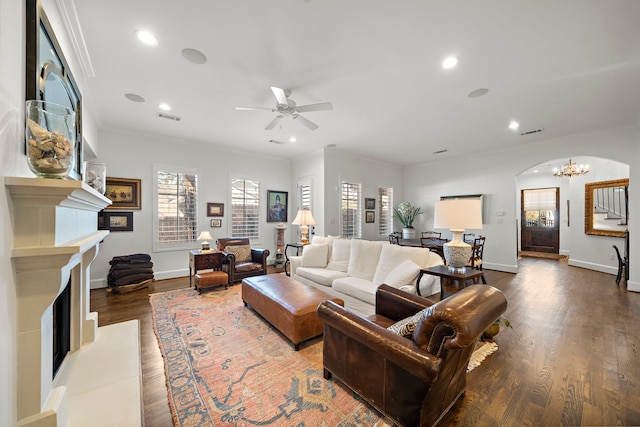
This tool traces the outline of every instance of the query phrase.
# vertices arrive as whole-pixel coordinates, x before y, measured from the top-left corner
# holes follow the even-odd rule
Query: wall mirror
[[[81,94],[71,72],[50,24],[39,0],[26,0],[26,58],[25,100],[45,100],[71,108],[76,114],[76,163],[69,177],[73,179],[81,179],[81,167],[83,160],[82,122],[81,105]]]
[[[629,178],[625,179],[595,182],[585,184],[585,233],[591,235],[598,235],[624,238],[628,225],[628,196]]]

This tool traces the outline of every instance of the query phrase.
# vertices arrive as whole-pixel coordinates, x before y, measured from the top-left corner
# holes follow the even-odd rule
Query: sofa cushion
[[[351,241],[350,254],[347,272],[349,276],[351,276],[371,281],[373,279],[380,256],[383,245],[388,246],[390,244],[386,241],[371,241],[352,239]]]
[[[373,305],[375,305],[376,291],[378,287],[369,280],[356,277],[342,277],[344,278],[339,278],[333,281],[332,288],[340,292]]]
[[[326,242],[321,244],[314,244],[306,245],[303,250],[302,259],[302,267],[310,267],[323,268],[327,266],[328,256],[328,248],[329,246]]]
[[[314,282],[322,286],[331,287],[334,280],[344,277],[346,277],[346,273],[327,269],[325,268],[298,267],[295,271],[295,274],[299,276]]]
[[[430,254],[429,249],[413,247],[405,247],[397,245],[387,245],[382,248],[373,280],[377,285],[384,283],[386,278],[392,271],[406,260],[410,260],[417,264],[419,268],[425,268],[430,266]]]
[[[423,309],[415,314],[399,321],[391,325],[387,329],[393,332],[406,338],[411,338],[418,322],[420,319],[428,309]]]
[[[399,288],[405,285],[410,285],[414,283],[420,271],[420,267],[416,263],[409,259],[407,259],[401,263],[387,275],[383,282],[384,283],[395,288]]]
[[[332,244],[332,248],[329,261],[327,265],[328,269],[344,272],[346,273],[348,269],[349,260],[351,244],[351,241],[347,239],[334,239]]]
[[[340,237],[338,236],[320,236],[314,235],[311,239],[311,244],[328,244],[328,251],[327,260],[331,257],[332,247],[333,240],[340,239]]]
[[[251,262],[251,249],[250,245],[231,245],[225,247],[224,251],[232,253],[235,255],[235,263],[238,264],[242,263]]]

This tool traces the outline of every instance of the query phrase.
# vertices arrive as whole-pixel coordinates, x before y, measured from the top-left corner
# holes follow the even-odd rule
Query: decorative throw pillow
[[[387,329],[393,332],[406,338],[410,338],[412,335],[416,327],[418,322],[428,309],[426,308],[411,316],[401,320],[388,327]]]
[[[225,252],[229,252],[235,254],[235,263],[238,264],[242,263],[251,262],[251,249],[250,245],[239,245],[235,246],[231,245],[232,246],[226,246],[224,250]]]
[[[327,264],[328,254],[328,250],[329,246],[326,242],[321,244],[312,244],[304,246],[302,257],[302,267],[306,267],[325,268]]]
[[[383,282],[384,283],[395,288],[399,288],[404,285],[412,284],[416,279],[420,271],[420,267],[416,263],[411,260],[405,260],[392,270],[386,277]]]
[[[333,239],[332,250],[329,256],[329,260],[327,265],[327,269],[344,272],[347,272],[349,260],[351,243],[349,239]]]

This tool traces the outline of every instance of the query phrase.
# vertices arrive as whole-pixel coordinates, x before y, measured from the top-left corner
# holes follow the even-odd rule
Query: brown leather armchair
[[[502,292],[492,286],[472,285],[438,303],[382,284],[376,295],[376,314],[365,318],[330,301],[324,301],[317,307],[318,316],[324,323],[323,363],[325,380],[333,375],[400,426],[429,426],[437,424],[465,391],[466,383],[466,368],[480,336],[506,309],[507,302]],[[417,324],[412,336],[406,338],[387,329],[389,325],[429,307]]]
[[[228,266],[229,282],[232,284],[248,277],[267,274],[267,259],[270,253],[269,249],[262,249],[250,248],[250,254],[247,254],[247,259],[237,259],[236,254],[242,252],[232,248],[227,247],[250,246],[250,240],[246,237],[239,237],[237,238],[219,238],[217,241],[217,249],[222,252],[228,255]]]

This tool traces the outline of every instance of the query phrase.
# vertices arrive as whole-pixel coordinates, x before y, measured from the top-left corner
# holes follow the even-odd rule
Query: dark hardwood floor
[[[485,270],[488,283],[502,290],[510,303],[506,313],[514,329],[503,329],[495,339],[500,349],[468,375],[466,394],[442,421],[441,426],[583,426],[640,425],[640,294],[626,291],[623,282],[616,287],[615,276],[569,266],[566,260],[522,258],[518,275]],[[99,312],[99,326],[137,318],[140,324],[145,422],[147,427],[163,427],[173,425],[167,401],[163,362],[152,327],[148,293],[190,287],[186,277],[154,282],[150,288],[126,294],[108,296],[104,290],[91,290],[91,310]]]

